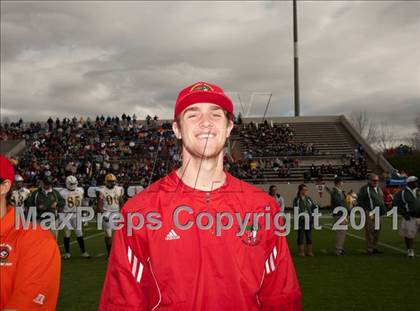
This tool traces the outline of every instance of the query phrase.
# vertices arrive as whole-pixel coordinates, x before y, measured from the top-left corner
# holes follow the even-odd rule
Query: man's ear
[[[230,137],[230,134],[232,130],[234,125],[232,120],[229,120],[228,123],[226,135],[226,138]]]
[[[174,132],[177,139],[182,139],[181,131],[180,130],[178,126],[178,124],[175,120],[172,125],[173,132]]]

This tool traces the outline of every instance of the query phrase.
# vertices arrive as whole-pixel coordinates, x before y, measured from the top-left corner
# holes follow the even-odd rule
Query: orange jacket
[[[61,264],[59,248],[53,235],[48,231],[43,229],[38,225],[34,229],[31,223],[28,230],[24,229],[21,223],[17,230],[15,226],[15,217],[14,208],[9,207],[7,214],[0,221],[0,272],[1,276],[0,281],[1,288],[0,301],[0,310],[5,309],[15,309],[20,311],[45,310],[55,310],[59,290],[60,280],[60,270]]]

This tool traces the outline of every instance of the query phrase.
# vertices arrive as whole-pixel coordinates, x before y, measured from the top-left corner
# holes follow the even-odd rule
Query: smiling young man
[[[233,104],[220,87],[204,82],[200,82],[186,88],[179,94],[175,107],[173,127],[176,136],[182,143],[182,166],[151,185],[126,203],[123,209],[124,227],[116,231],[99,307],[99,311],[149,310],[301,310],[301,293],[285,236],[276,235],[272,221],[270,229],[265,220],[272,220],[279,209],[277,202],[262,190],[235,178],[223,169],[223,149],[233,127]],[[265,219],[249,217],[244,230],[236,223],[224,231],[218,231],[212,220],[225,213],[223,224],[227,225],[227,214],[238,215],[246,219],[246,214],[265,213]],[[130,234],[127,228],[133,213],[147,214],[152,213],[159,215],[159,225],[153,228],[144,226]]]

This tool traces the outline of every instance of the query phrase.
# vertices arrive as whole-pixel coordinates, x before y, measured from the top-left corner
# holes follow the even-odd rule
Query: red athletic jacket
[[[129,213],[137,212],[145,215],[149,212],[157,212],[162,226],[157,230],[146,228],[147,220],[142,228],[129,235],[126,227],[116,231],[103,288],[99,307],[100,311],[161,310],[282,310],[291,311],[301,310],[301,293],[285,236],[274,235],[274,222],[271,222],[271,229],[266,229],[264,221],[268,219],[273,220],[279,208],[274,199],[261,190],[234,177],[228,173],[225,184],[214,191],[208,192],[193,189],[184,184],[173,170],[169,175],[159,180],[128,201],[123,208],[124,219],[127,220]],[[239,213],[244,218],[246,213],[266,212],[269,216],[258,218],[258,224],[253,223],[251,215],[245,231],[241,236],[237,236],[240,226],[234,218],[232,229],[222,231],[221,235],[215,234],[214,225],[207,230],[198,229],[196,223],[197,215],[204,211],[213,215],[216,221],[216,213],[227,212],[232,214]],[[193,220],[194,225],[188,230],[179,229],[173,222],[173,212],[179,206],[189,206],[193,211],[192,215],[184,210],[178,214],[181,225]],[[208,218],[203,217],[201,222],[206,225]],[[223,217],[223,222],[226,226],[227,217]]]

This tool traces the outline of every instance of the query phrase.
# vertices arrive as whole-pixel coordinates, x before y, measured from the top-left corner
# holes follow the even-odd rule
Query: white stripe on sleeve
[[[270,262],[271,270],[273,271],[275,270],[274,259],[273,252],[270,256]]]
[[[138,257],[134,256],[132,267],[132,274],[135,278],[136,277],[137,263],[137,258]]]
[[[270,270],[268,260],[265,262],[266,273],[269,274],[270,272]]]
[[[143,266],[141,262],[139,262],[139,267],[137,275],[137,280],[136,278],[137,283],[140,283],[141,278],[143,270]]]
[[[130,247],[128,247],[128,260],[131,265],[132,257],[132,251]]]

